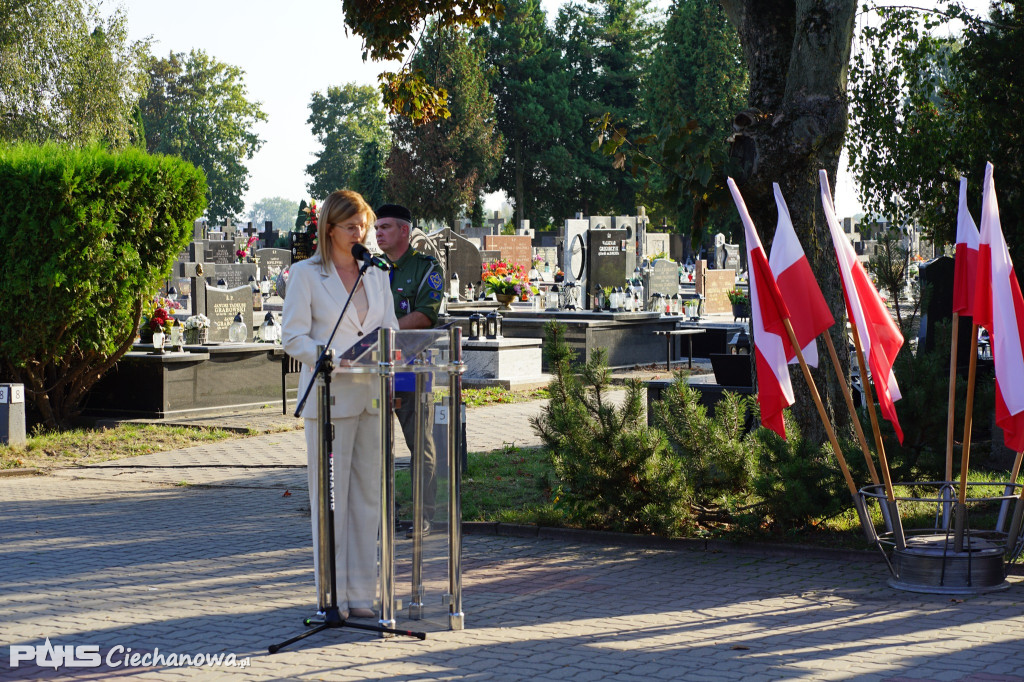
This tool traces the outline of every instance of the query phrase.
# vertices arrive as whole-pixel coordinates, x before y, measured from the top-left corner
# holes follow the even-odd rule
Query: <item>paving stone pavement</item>
[[[0,680],[42,679],[103,680],[121,677],[142,680],[208,679],[579,680],[917,680],[1024,681],[1018,662],[1024,638],[1024,584],[1014,575],[1009,590],[966,598],[905,593],[889,589],[881,557],[838,559],[810,552],[781,557],[738,549],[723,551],[672,550],[495,535],[466,535],[463,556],[465,631],[448,631],[441,596],[445,591],[443,537],[433,535],[426,544],[427,618],[413,621],[401,610],[398,627],[426,631],[427,639],[389,638],[346,628],[319,633],[271,656],[266,647],[300,633],[315,604],[301,431],[272,434],[141,457],[84,470],[62,470],[50,475],[0,479]],[[48,638],[53,646],[97,646],[103,659],[118,665],[130,654],[234,654],[249,667],[42,667],[28,662],[11,667],[10,645],[43,645]],[[490,423],[475,450],[513,438],[523,446],[532,432],[522,426],[535,404],[474,409],[469,423]],[[398,540],[399,596],[408,602],[410,541]]]

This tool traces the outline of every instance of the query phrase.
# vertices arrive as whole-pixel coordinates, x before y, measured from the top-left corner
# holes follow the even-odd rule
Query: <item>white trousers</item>
[[[339,609],[372,608],[377,589],[377,545],[380,523],[381,470],[379,416],[365,411],[354,417],[331,419],[334,429],[333,453],[334,457],[335,506],[334,514],[337,604]],[[317,508],[319,493],[315,484],[317,459],[318,431],[316,419],[306,419],[307,468],[314,554],[314,572],[319,593],[319,576],[316,570],[318,558],[318,538]]]

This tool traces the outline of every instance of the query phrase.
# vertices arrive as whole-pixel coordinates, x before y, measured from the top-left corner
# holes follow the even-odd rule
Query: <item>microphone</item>
[[[384,259],[378,256],[373,256],[363,244],[357,243],[352,246],[351,252],[354,258],[359,261],[370,267],[375,267],[384,271],[391,271],[391,265]]]

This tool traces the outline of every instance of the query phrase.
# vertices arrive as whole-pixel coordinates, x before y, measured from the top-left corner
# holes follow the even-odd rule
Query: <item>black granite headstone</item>
[[[456,232],[447,227],[428,234],[417,228],[410,233],[410,243],[416,250],[434,257],[442,267],[442,276],[445,283],[449,283],[452,270],[458,275],[461,290],[460,295],[464,295],[465,287],[469,285],[475,286],[481,279],[483,262],[480,249],[472,242]],[[451,264],[449,268],[448,260]]]
[[[310,258],[313,254],[313,238],[312,234],[305,232],[292,232],[292,244],[291,251],[293,263]]]
[[[274,248],[266,248],[257,250],[255,254],[259,261],[259,264],[262,274],[275,279],[283,270],[290,266],[292,258],[291,250]]]
[[[591,229],[588,235],[589,269],[587,281],[587,294],[592,298],[599,287],[609,287],[622,286],[632,271],[627,272],[628,250],[633,246],[626,230],[599,230]]]
[[[943,321],[951,324],[954,276],[954,258],[943,256],[920,266],[919,274],[923,304],[921,312],[918,349],[927,352],[935,349],[936,323]],[[972,327],[973,323],[971,316],[959,317],[958,328],[958,345],[957,362],[958,366],[965,366],[969,363]]]
[[[231,289],[211,288],[206,288],[206,314],[210,321],[210,325],[208,340],[214,342],[229,342],[228,329],[236,314],[241,313],[248,330],[247,337],[251,337],[253,325],[253,296],[248,285]]]
[[[235,242],[231,241],[209,241],[206,245],[206,261],[211,263],[222,264],[234,263],[237,259]]]

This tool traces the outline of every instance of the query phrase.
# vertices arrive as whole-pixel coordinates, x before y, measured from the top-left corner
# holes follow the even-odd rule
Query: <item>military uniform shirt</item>
[[[427,316],[432,326],[436,325],[443,296],[443,281],[440,267],[433,257],[420,253],[411,247],[397,261],[392,263],[391,280],[391,287],[394,298],[396,316],[400,318],[412,312],[420,312]]]

